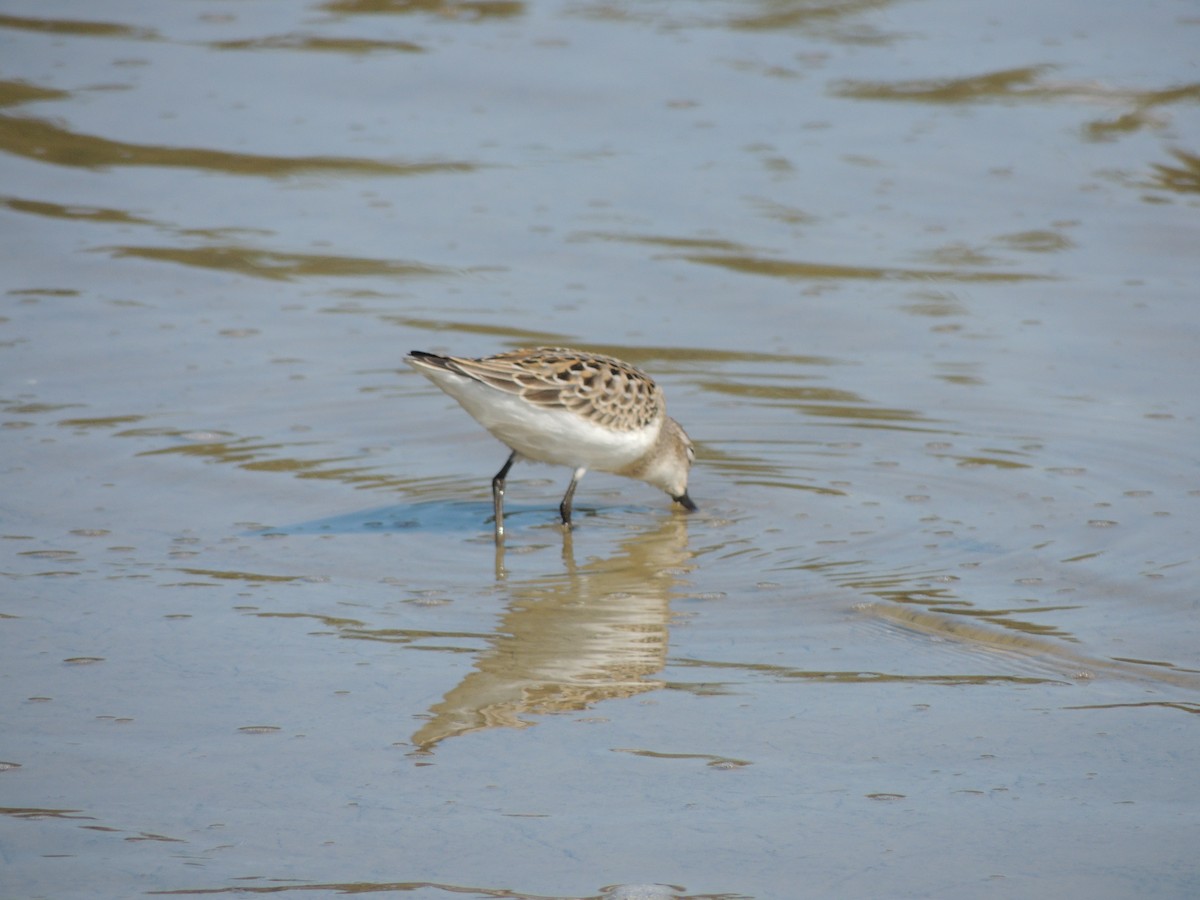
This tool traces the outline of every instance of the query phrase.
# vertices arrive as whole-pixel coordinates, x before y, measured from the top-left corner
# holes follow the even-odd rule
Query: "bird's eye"
[[[695,455],[693,447],[689,444],[686,448],[686,453],[689,464],[694,463]]]

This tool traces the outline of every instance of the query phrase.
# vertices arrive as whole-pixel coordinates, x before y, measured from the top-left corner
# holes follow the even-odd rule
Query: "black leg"
[[[516,459],[517,453],[513,451],[500,470],[494,477],[492,481],[492,486],[494,509],[495,537],[497,541],[503,538],[504,533],[503,520],[503,499],[505,488],[505,479]]]
[[[575,471],[559,508],[563,526],[570,527],[571,523],[572,504],[574,492],[579,481],[586,472],[586,468],[578,468]]]

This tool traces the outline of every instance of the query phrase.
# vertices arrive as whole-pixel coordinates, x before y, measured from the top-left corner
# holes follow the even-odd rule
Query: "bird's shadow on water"
[[[468,533],[493,530],[491,502],[463,502],[429,501],[418,503],[391,505],[295,523],[272,526],[254,532],[260,535],[353,534],[416,530],[427,532]],[[557,510],[543,506],[505,504],[506,531],[522,524],[531,525],[557,521]],[[584,515],[589,514],[584,510],[579,510]]]

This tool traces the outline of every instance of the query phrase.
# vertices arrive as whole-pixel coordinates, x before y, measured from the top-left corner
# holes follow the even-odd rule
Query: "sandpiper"
[[[518,459],[569,466],[575,470],[559,508],[563,525],[570,527],[573,496],[578,482],[589,468],[641,480],[661,489],[690,512],[697,508],[687,493],[688,473],[694,459],[693,445],[681,426],[666,414],[664,395],[653,380],[634,366],[611,357],[566,348],[535,348],[516,350],[482,358],[457,358],[413,350],[405,361],[465,407],[466,411],[512,451],[492,482],[496,540],[504,537],[503,502],[506,475]]]

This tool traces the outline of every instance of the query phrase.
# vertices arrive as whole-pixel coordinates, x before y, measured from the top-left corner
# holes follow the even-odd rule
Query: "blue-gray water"
[[[719,2],[60,2],[9,0],[0,16],[0,891],[9,898],[379,893],[420,898],[1194,897],[1200,890],[1200,617],[1200,313],[1197,302],[1200,195],[1200,15],[1193,3]],[[698,448],[689,517],[649,486],[591,473],[580,483],[573,534],[554,524],[568,470],[522,465],[509,476],[509,542],[499,554],[491,541],[489,481],[507,453],[448,398],[402,364],[410,348],[478,355],[534,344],[576,345],[630,359],[655,375]]]

